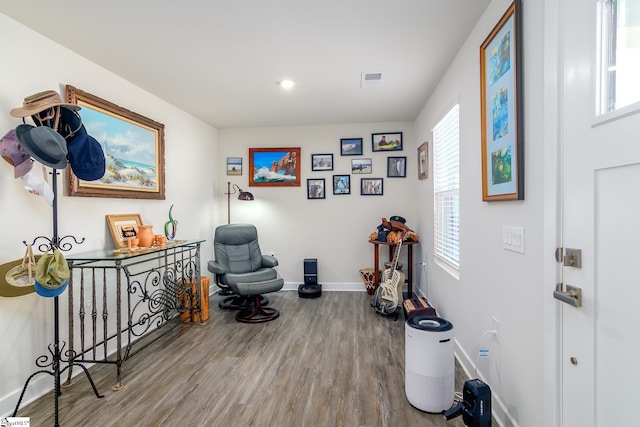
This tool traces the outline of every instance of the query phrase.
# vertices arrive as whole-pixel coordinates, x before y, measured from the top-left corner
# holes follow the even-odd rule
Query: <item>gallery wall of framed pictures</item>
[[[333,189],[333,195],[348,195],[354,193],[363,196],[384,196],[384,178],[407,178],[407,156],[387,155],[388,154],[399,154],[403,149],[403,132],[382,132],[371,134],[371,154],[367,153],[367,147],[363,144],[364,138],[360,137],[350,137],[340,138],[339,145],[339,156],[349,156],[350,170],[341,170],[335,165],[333,153],[311,153],[311,172],[333,171],[342,174],[333,174],[330,181]],[[308,198],[326,198],[324,183],[320,184],[316,179],[309,179],[308,184]],[[384,175],[384,177],[372,177],[374,170],[376,174]]]
[[[384,196],[384,179],[398,179],[407,178],[407,157],[399,155],[404,150],[403,131],[384,132],[371,133],[370,138],[371,143],[370,150],[363,137],[350,137],[340,138],[336,145],[336,152],[325,152],[311,153],[303,156],[310,160],[307,184],[307,199],[327,199],[327,194],[341,196],[354,194],[364,196]],[[279,165],[292,163],[282,161],[282,158],[295,160],[295,167],[290,174],[293,181],[287,185],[300,185],[301,148],[281,147],[268,148],[249,148],[249,185],[259,185],[274,186],[274,182],[263,183],[260,177],[252,176],[257,173],[264,175],[267,168],[274,177],[286,175],[287,171],[277,171]],[[227,175],[243,175],[243,157],[227,157]],[[422,161],[422,168],[419,172],[418,179],[425,179],[427,165],[426,142],[418,148]],[[257,167],[258,162],[263,156],[266,160]],[[340,156],[349,158],[340,161]],[[276,183],[281,186],[285,184],[281,182]],[[277,161],[272,160],[277,157]]]

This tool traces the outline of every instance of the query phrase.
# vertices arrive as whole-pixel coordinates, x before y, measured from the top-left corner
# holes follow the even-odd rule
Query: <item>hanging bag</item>
[[[20,287],[33,286],[35,281],[36,264],[31,245],[28,245],[21,265],[16,266],[12,268],[6,273],[5,280],[10,285]]]

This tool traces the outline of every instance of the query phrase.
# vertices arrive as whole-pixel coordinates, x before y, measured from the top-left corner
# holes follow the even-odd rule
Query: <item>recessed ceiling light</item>
[[[291,89],[295,84],[295,82],[290,80],[283,80],[278,82],[278,85],[285,89]]]

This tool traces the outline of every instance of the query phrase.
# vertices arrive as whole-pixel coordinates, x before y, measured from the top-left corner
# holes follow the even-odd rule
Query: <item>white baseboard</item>
[[[35,377],[30,382],[20,405],[21,408],[45,394],[53,389],[53,377],[46,374]],[[0,400],[0,413],[5,417],[12,417],[19,398],[22,391],[22,389],[18,389],[7,395],[3,396]],[[19,410],[17,416],[21,415]],[[52,410],[53,408],[53,401],[52,403]]]
[[[320,283],[323,291],[338,291],[361,292],[366,292],[365,286],[361,283]],[[303,283],[291,282],[285,282],[282,291],[297,291],[300,284]],[[211,286],[209,295],[211,296],[215,295],[220,289],[214,286]]]
[[[363,283],[337,283],[320,283],[323,291],[359,291],[366,292],[366,290]],[[299,286],[301,283],[289,282],[285,282],[285,283],[282,289],[286,291],[293,290],[297,291]]]

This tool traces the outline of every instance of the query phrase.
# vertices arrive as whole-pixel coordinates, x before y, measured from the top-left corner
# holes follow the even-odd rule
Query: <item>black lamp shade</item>
[[[238,197],[238,200],[251,201],[255,200],[253,194],[249,192],[241,191]]]

